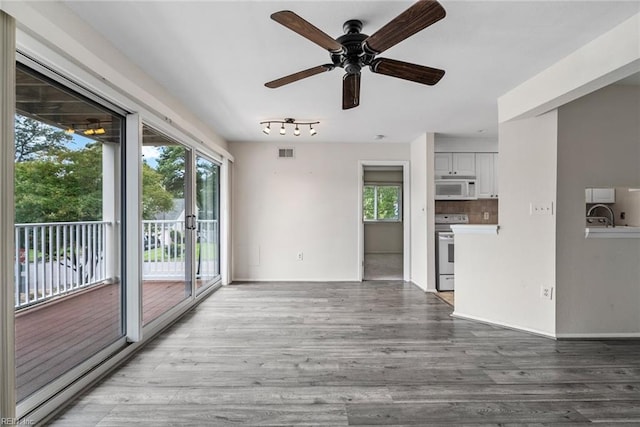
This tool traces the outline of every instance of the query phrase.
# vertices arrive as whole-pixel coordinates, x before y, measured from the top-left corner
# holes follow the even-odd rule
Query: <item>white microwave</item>
[[[477,199],[476,192],[476,183],[475,179],[439,179],[435,181],[435,200],[473,200]]]

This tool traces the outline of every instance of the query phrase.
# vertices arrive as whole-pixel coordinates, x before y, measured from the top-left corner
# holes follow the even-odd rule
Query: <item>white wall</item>
[[[411,165],[411,233],[412,237],[411,244],[411,274],[412,282],[424,290],[427,290],[427,265],[428,253],[427,255],[428,244],[426,239],[427,231],[427,173],[429,169],[427,165],[427,136],[423,135],[410,143]]]
[[[640,71],[640,14],[637,14],[582,47],[499,98],[498,103],[499,122],[503,122],[517,118],[530,117],[552,110]]]
[[[409,160],[409,144],[378,143],[374,144],[287,144],[277,140],[266,142],[235,142],[228,145],[234,157],[234,224],[234,280],[259,280],[352,281],[358,279],[358,229],[362,220],[358,217],[360,173],[358,162],[364,160]],[[277,147],[295,147],[295,159],[277,159]],[[296,260],[298,252],[303,252],[303,261]]]
[[[558,335],[563,336],[640,335],[640,239],[584,239],[584,188],[590,186],[640,186],[640,87],[613,85],[593,93],[559,108],[558,172],[557,276],[557,305]]]
[[[556,203],[557,112],[553,111],[538,117],[500,124],[499,135],[500,166],[499,185],[501,191],[499,208],[500,228],[498,235],[456,235],[456,294],[455,315],[504,325],[551,336],[555,335],[555,302],[540,298],[541,285],[555,286],[555,248],[556,244],[555,215],[530,215],[530,203]]]

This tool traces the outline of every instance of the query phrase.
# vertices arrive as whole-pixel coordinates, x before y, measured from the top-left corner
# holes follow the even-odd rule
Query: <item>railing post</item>
[[[116,180],[118,152],[119,147],[115,144],[109,143],[102,143],[102,149],[103,199],[102,204],[103,208],[102,215],[102,220],[107,223],[104,237],[105,241],[104,244],[105,250],[103,254],[98,254],[98,256],[102,256],[105,267],[106,277],[110,279],[115,278],[118,274],[119,267],[118,250],[118,228],[116,225],[118,216],[117,211],[119,205],[117,197],[117,193],[118,189],[113,184]]]

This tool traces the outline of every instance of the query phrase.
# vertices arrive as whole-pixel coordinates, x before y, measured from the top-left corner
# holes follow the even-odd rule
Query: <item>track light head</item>
[[[311,124],[310,126],[310,130],[309,132],[311,136],[313,136],[317,134],[316,128],[315,130],[312,126]]]
[[[286,133],[286,130],[284,126],[284,122],[281,126],[280,130],[280,134],[283,135],[287,134]]]
[[[267,125],[267,126],[264,127],[263,132],[264,133],[267,135],[269,135],[271,130],[270,127],[270,121]]]
[[[299,136],[300,134],[301,133],[299,128],[297,124],[296,125],[296,126],[293,133],[295,136]]]

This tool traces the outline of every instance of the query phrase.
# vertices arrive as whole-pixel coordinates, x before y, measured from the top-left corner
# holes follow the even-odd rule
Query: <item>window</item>
[[[402,189],[400,185],[377,185],[365,184],[363,194],[363,213],[365,221],[402,221],[401,203],[402,195]]]

